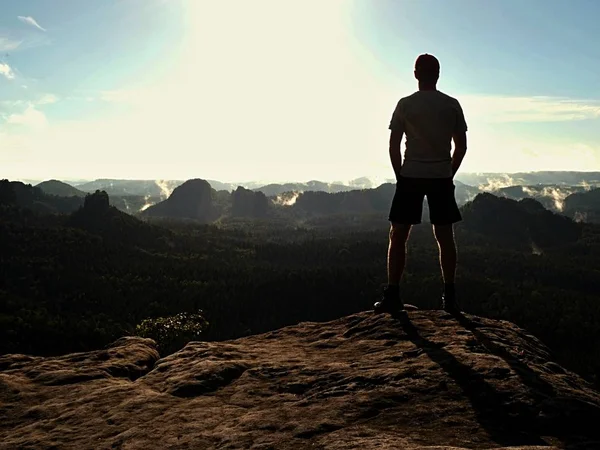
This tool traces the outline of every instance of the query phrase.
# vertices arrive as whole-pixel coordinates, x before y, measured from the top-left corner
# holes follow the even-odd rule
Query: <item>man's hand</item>
[[[462,162],[467,150],[467,143],[466,132],[459,132],[453,134],[454,147],[454,151],[452,157],[452,169],[453,177],[457,172]]]
[[[401,131],[392,130],[390,135],[389,146],[389,150],[390,158],[397,181],[400,177],[400,173],[402,164],[401,143],[403,135],[403,132]]]

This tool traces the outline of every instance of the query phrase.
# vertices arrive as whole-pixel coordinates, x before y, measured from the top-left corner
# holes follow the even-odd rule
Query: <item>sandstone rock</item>
[[[232,206],[231,213],[233,217],[265,217],[268,212],[269,202],[265,194],[259,191],[257,192],[239,186],[231,195]]]
[[[402,323],[386,315],[357,314],[326,323],[303,323],[272,332],[227,342],[192,342],[180,351],[159,360],[152,340],[124,337],[105,350],[48,358],[19,355],[0,356],[0,448],[119,449],[244,449],[461,449],[506,448],[519,449],[600,448],[600,395],[581,378],[556,364],[546,346],[513,324],[470,316],[457,319],[439,311],[409,311],[410,323]]]
[[[209,222],[213,219],[213,209],[212,192],[210,184],[206,181],[201,179],[191,179],[174,189],[170,196],[165,200],[150,207],[143,211],[142,216],[153,217],[164,217],[192,219]]]

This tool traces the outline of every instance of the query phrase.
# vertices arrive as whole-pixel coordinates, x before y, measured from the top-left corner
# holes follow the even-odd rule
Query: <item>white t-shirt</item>
[[[388,129],[406,133],[406,146],[400,175],[412,178],[441,178],[452,177],[451,154],[452,133],[467,131],[467,126],[461,106],[457,100],[437,90],[423,90],[403,98],[397,103]]]

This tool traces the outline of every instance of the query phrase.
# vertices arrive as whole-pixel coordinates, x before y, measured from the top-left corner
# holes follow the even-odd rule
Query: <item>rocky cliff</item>
[[[190,179],[173,190],[171,194],[167,199],[148,208],[142,212],[142,216],[153,217],[167,217],[185,219],[194,219],[206,222],[209,222],[214,219],[213,214],[212,192],[210,184],[206,181],[201,179]]]
[[[583,380],[554,362],[548,348],[514,324],[471,316],[456,318],[439,311],[410,311],[409,322],[363,312],[326,323],[303,323],[272,332],[227,342],[191,342],[179,352],[160,359],[153,341],[134,337],[119,339],[107,349],[58,357],[0,356],[0,449],[188,449],[237,448],[268,449],[383,449],[510,448],[533,449],[572,448],[600,448],[600,395]]]

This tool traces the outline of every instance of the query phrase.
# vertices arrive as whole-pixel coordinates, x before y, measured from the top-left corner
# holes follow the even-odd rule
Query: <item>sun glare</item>
[[[236,178],[235,169],[231,167],[231,153],[245,151],[255,155],[247,162],[258,161],[255,168],[257,177],[273,177],[268,168],[269,164],[279,168],[289,164],[286,176],[294,179],[294,168],[311,163],[313,176],[331,178],[331,166],[337,165],[337,172],[346,170],[338,161],[343,157],[349,161],[348,152],[367,151],[366,145],[371,133],[365,114],[373,115],[372,104],[378,98],[369,86],[369,77],[357,58],[351,34],[349,2],[337,0],[294,2],[265,1],[245,2],[188,2],[186,11],[188,32],[184,57],[174,72],[172,86],[180,103],[175,109],[188,111],[197,125],[188,129],[200,143],[200,150],[213,167],[228,167],[222,176]],[[361,124],[368,134],[356,132]],[[358,169],[354,163],[348,162],[352,172]]]

